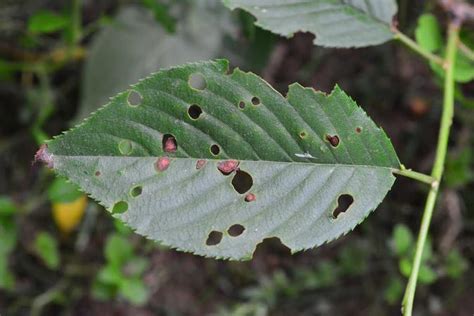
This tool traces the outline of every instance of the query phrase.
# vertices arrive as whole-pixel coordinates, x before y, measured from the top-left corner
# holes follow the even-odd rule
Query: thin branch
[[[445,69],[445,61],[440,57],[430,52],[419,45],[413,40],[398,30],[394,30],[395,38],[395,39],[399,40],[408,47],[412,49],[415,52],[422,56],[429,61],[433,62],[439,65],[444,69]]]
[[[458,37],[460,27],[459,20],[456,19],[449,24],[448,33],[447,56],[447,66],[444,84],[444,92],[443,111],[441,121],[435,160],[431,176],[437,180],[436,185],[432,185],[427,198],[417,242],[415,256],[413,260],[412,269],[403,300],[402,304],[403,316],[412,316],[413,305],[422,255],[426,241],[431,220],[439,189],[439,182],[442,178],[447,151],[449,137],[454,111],[454,89],[455,85],[454,78],[454,66],[456,58]]]

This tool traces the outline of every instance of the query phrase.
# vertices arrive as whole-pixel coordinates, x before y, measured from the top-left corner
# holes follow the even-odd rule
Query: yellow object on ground
[[[84,214],[85,210],[87,206],[87,198],[85,195],[81,195],[80,197],[75,200],[71,202],[65,203],[53,203],[52,207],[53,217],[56,224],[62,233],[68,234],[72,232],[79,224]]]

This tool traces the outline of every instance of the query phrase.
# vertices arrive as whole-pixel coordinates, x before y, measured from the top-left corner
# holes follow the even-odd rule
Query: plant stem
[[[463,42],[459,41],[458,42],[458,48],[463,55],[468,58],[472,61],[474,61],[474,51],[465,44]]]
[[[432,185],[439,181],[432,176],[417,172],[410,169],[393,169],[392,172],[418,181],[431,185]]]
[[[454,21],[449,24],[446,63],[446,71],[444,85],[444,93],[443,108],[435,160],[431,176],[437,180],[431,187],[430,191],[427,198],[417,242],[415,255],[413,262],[412,269],[403,300],[402,304],[403,316],[412,316],[413,305],[421,259],[438,193],[439,186],[439,182],[442,178],[447,150],[449,136],[454,110],[454,68],[460,24]]]
[[[429,61],[433,62],[439,65],[445,69],[446,65],[445,66],[445,61],[440,57],[439,56],[432,53],[422,47],[417,43],[407,36],[398,30],[395,30],[395,39],[399,40],[414,51],[425,58]]]

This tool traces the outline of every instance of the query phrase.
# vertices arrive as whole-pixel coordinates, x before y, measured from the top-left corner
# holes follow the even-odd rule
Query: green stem
[[[434,177],[418,172],[414,171],[410,169],[393,169],[392,172],[418,181],[431,185],[435,184],[437,181]]]
[[[450,130],[452,123],[454,108],[454,66],[456,57],[458,36],[459,36],[459,23],[451,22],[448,31],[448,38],[446,62],[446,71],[444,85],[444,91],[443,110],[434,165],[431,176],[437,180],[432,186],[427,198],[417,242],[415,256],[413,260],[412,270],[409,279],[402,304],[403,316],[411,316],[421,260],[436,200],[438,194],[439,182],[442,178],[447,150]]]
[[[72,0],[71,15],[71,22],[70,31],[71,29],[69,48],[70,48],[70,52],[73,52],[80,41],[81,37],[82,29],[81,24],[82,26],[81,11],[81,0]]]
[[[465,44],[463,42],[459,41],[458,42],[458,48],[463,55],[468,58],[472,61],[474,61],[474,51]]]
[[[422,47],[417,43],[407,36],[399,31],[400,30],[396,30],[395,33],[395,39],[399,40],[414,51],[428,60],[437,64],[444,68],[445,68],[445,61],[440,57],[439,56],[432,53]]]

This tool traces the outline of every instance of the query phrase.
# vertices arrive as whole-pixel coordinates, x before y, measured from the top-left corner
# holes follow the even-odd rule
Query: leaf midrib
[[[58,157],[63,158],[82,158],[86,159],[99,158],[105,159],[109,158],[114,159],[137,159],[141,158],[150,159],[164,157],[170,158],[172,164],[172,160],[183,160],[187,161],[190,160],[195,161],[200,160],[220,162],[230,160],[236,160],[240,162],[257,163],[268,163],[298,165],[325,166],[348,167],[376,168],[386,169],[393,170],[399,170],[398,168],[390,166],[368,165],[358,164],[336,163],[314,163],[310,162],[288,161],[257,160],[253,160],[232,158],[220,158],[222,159],[214,158],[192,157],[176,157],[164,155],[160,156],[103,156],[81,155],[59,155],[53,154],[53,160]],[[300,158],[303,159],[312,159],[310,158]]]

